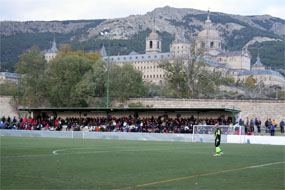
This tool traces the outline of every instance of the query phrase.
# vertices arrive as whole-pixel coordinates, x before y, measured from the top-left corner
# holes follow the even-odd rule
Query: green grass
[[[280,162],[284,162],[284,146],[237,144],[222,144],[221,147],[225,154],[221,157],[213,157],[215,148],[213,143],[194,143],[139,141],[68,139],[16,137],[1,137],[1,189],[284,189],[284,163],[255,168],[248,168],[252,166]],[[55,156],[52,151],[57,152]]]

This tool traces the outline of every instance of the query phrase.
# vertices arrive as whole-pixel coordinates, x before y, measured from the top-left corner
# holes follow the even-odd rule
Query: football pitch
[[[42,138],[20,137],[1,137],[1,189],[115,189],[119,190],[130,189],[225,189],[284,189],[285,155],[284,146],[241,144],[220,144],[225,155],[218,157],[213,157],[215,150],[214,143],[159,142],[155,141],[100,140],[76,139]]]

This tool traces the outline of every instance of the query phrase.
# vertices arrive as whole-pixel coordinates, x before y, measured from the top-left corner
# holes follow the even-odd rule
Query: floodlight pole
[[[106,108],[109,108],[109,85],[110,71],[110,38],[108,35],[108,57],[107,72],[107,97],[106,104]]]

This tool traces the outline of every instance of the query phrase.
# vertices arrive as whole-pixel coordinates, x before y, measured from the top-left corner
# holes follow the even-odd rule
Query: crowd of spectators
[[[64,130],[69,131],[77,131],[84,130],[98,132],[98,131],[105,132],[134,132],[157,133],[193,133],[193,125],[213,125],[218,122],[221,125],[232,125],[232,117],[224,118],[208,118],[198,119],[193,116],[186,118],[179,117],[175,118],[170,118],[167,116],[136,118],[130,115],[131,116],[118,118],[112,117],[107,118],[105,117],[88,117],[76,118],[72,117],[63,119],[52,116],[39,116],[34,119],[30,117],[18,118],[2,117],[0,125],[0,129],[29,130],[43,130],[60,131]],[[239,125],[244,126],[245,134],[251,135],[253,133],[257,134],[262,132],[261,131],[262,122],[258,119],[246,119],[245,121],[239,120]],[[278,125],[275,120],[267,119],[264,123],[265,131],[273,136],[275,133],[275,129]],[[284,133],[284,120],[279,123],[281,133]],[[204,130],[203,128],[198,130]]]
[[[248,134],[254,133],[255,134],[261,133],[261,130],[262,124],[261,120],[256,118],[254,119],[250,119],[247,117],[246,121],[244,121],[240,120],[239,123],[240,125],[245,126],[245,133]],[[275,131],[278,126],[278,123],[273,119],[266,119],[264,123],[265,133],[269,133],[270,131],[270,135],[273,136],[275,135]],[[279,124],[281,134],[282,133],[284,133],[284,122],[282,119]]]
[[[41,117],[39,116],[35,119],[26,117],[17,119],[14,117],[12,120],[10,117],[6,118],[3,116],[1,120],[0,128],[5,129],[30,130],[54,130],[59,131],[63,130],[70,131],[70,130],[77,131],[83,130],[83,129],[91,131],[122,132],[135,132],[158,133],[193,133],[193,125],[213,125],[218,122],[221,125],[229,125],[232,121],[232,117],[224,118],[219,118],[215,119],[211,118],[198,119],[193,116],[188,118],[184,118],[178,117],[174,119],[167,116],[153,117],[135,118],[131,116],[118,118],[112,117],[108,118],[104,117],[99,117],[93,118],[89,117],[75,118],[64,118],[66,119],[45,116],[47,117]]]

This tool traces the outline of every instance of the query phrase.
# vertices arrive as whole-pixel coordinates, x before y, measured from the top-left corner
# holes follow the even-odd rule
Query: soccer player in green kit
[[[216,150],[216,154],[212,155],[215,156],[219,156],[223,155],[223,153],[219,146],[220,146],[221,136],[221,131],[219,127],[219,125],[217,122],[215,125],[216,130],[215,133],[215,142]]]

